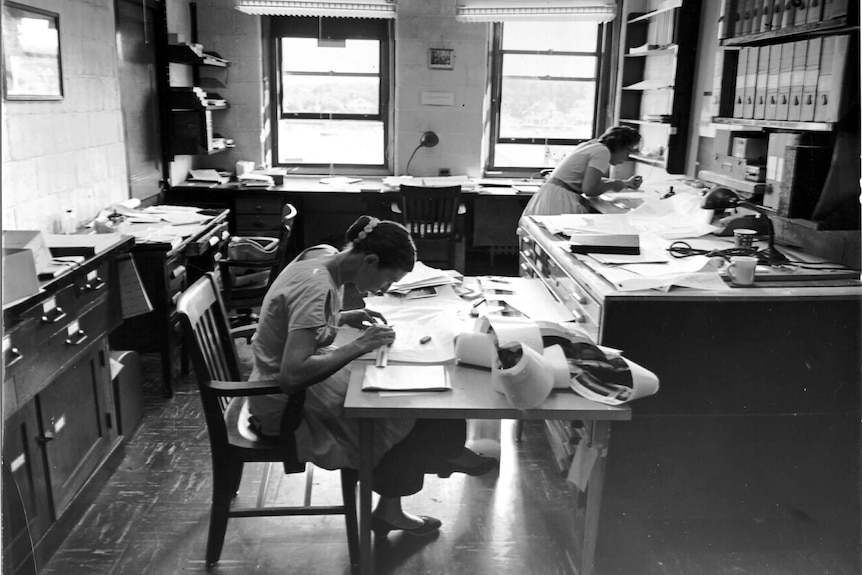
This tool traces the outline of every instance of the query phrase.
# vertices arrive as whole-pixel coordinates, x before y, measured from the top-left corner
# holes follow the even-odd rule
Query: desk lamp
[[[434,147],[439,143],[439,139],[436,133],[432,131],[426,131],[421,135],[419,143],[410,156],[406,165],[405,171],[405,175],[409,175],[409,168],[412,160],[418,150],[423,147]]]
[[[740,199],[735,192],[725,187],[714,187],[703,198],[701,205],[703,209],[721,210],[739,207],[748,208],[758,213],[765,221],[768,234],[768,243],[767,248],[758,254],[764,258],[769,265],[777,265],[786,262],[787,258],[774,247],[774,227],[768,216],[768,212],[761,206]]]

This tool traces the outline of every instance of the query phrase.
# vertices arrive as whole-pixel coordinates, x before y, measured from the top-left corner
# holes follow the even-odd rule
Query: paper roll
[[[525,345],[521,345],[522,356],[519,362],[512,368],[505,369],[499,368],[499,362],[495,359],[492,374],[492,384],[494,389],[504,394],[511,405],[518,409],[530,409],[542,403],[549,396],[554,384],[554,378],[543,356],[538,352]]]
[[[492,335],[488,333],[465,332],[458,335],[455,340],[455,357],[457,362],[491,369],[494,363],[496,351],[494,345],[494,339]]]
[[[540,331],[538,325],[533,321],[527,318],[519,317],[493,316],[487,316],[496,337],[498,347],[502,347],[512,343],[519,343],[541,354],[544,348]]]
[[[565,389],[571,386],[568,364],[563,348],[559,345],[554,345],[544,349],[543,356],[553,379],[553,388],[558,389]]]

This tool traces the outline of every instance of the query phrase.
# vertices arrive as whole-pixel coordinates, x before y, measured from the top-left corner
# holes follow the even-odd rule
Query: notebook
[[[640,254],[639,237],[637,234],[575,234],[570,237],[570,251],[575,254],[602,253],[621,254],[636,255]]]
[[[384,367],[378,367],[370,364],[366,369],[362,387],[363,391],[442,391],[451,390],[451,384],[443,365],[388,365]]]

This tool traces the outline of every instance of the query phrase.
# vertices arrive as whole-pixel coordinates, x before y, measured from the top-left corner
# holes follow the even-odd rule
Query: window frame
[[[294,16],[269,17],[270,80],[268,89],[270,109],[267,115],[271,125],[272,165],[291,168],[295,174],[311,174],[331,173],[339,174],[374,175],[391,173],[389,152],[391,148],[392,120],[392,74],[391,67],[394,32],[392,20],[384,19],[307,17]],[[323,40],[370,39],[380,41],[379,62],[379,102],[377,114],[283,113],[281,107],[283,92],[283,84],[281,72],[282,37],[301,38],[313,38]],[[383,123],[383,160],[381,164],[335,164],[323,163],[311,164],[279,163],[279,122],[283,119],[361,120],[375,120]],[[341,76],[359,76],[362,74],[337,73]]]
[[[609,56],[603,48],[607,43],[607,36],[612,30],[608,24],[598,24],[595,52],[532,50],[504,50],[502,46],[504,23],[493,23],[492,28],[489,67],[490,101],[487,154],[485,164],[484,173],[533,175],[538,170],[546,168],[545,166],[499,166],[495,164],[496,146],[500,144],[524,144],[564,146],[575,146],[594,137],[605,128],[606,118],[600,113],[603,104],[608,104],[608,76]],[[593,118],[593,135],[589,138],[503,138],[500,133],[503,80],[503,60],[505,54],[522,55],[555,56],[588,56],[596,58],[595,75],[595,98],[593,104],[596,111]],[[560,76],[552,79],[580,81],[585,78]]]

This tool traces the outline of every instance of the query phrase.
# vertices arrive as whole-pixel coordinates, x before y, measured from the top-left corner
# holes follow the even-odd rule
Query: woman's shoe
[[[449,462],[447,466],[437,472],[438,477],[443,478],[448,478],[453,473],[459,472],[471,476],[480,476],[489,472],[500,463],[497,459],[478,454],[482,461],[474,465],[468,466],[459,463]]]
[[[439,519],[425,515],[419,517],[423,520],[423,524],[414,528],[404,528],[396,526],[383,519],[372,516],[371,529],[376,536],[385,536],[391,531],[401,531],[409,535],[422,537],[434,534],[440,529],[442,523]]]

